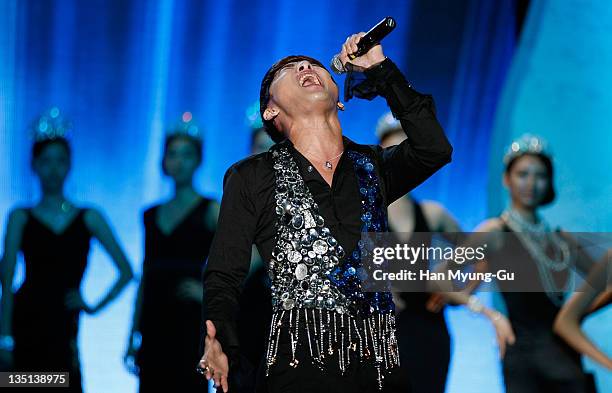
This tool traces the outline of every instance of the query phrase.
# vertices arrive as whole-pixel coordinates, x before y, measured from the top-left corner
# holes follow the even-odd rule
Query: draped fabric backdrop
[[[395,17],[399,26],[384,42],[385,54],[394,60],[419,91],[434,94],[440,119],[455,148],[453,162],[414,192],[417,198],[437,199],[449,207],[468,230],[486,216],[490,137],[498,98],[514,52],[516,32],[515,0],[345,1],[226,0],[222,1],[186,0],[4,0],[0,4],[0,216],[3,223],[11,206],[36,203],[39,188],[29,166],[31,140],[26,130],[35,115],[55,105],[72,121],[73,168],[67,184],[67,195],[79,203],[101,207],[111,222],[137,273],[141,268],[143,235],[140,214],[150,203],[170,196],[170,185],[160,172],[161,143],[166,128],[179,121],[182,111],[192,111],[195,122],[204,129],[205,147],[204,165],[197,177],[197,188],[219,199],[224,169],[247,154],[250,134],[244,111],[258,99],[260,79],[273,62],[287,54],[304,53],[327,62],[350,34],[365,30],[387,15]],[[138,383],[121,365],[136,288],[133,284],[123,296],[99,315],[82,319],[80,338],[85,387],[88,392],[134,392]],[[487,323],[460,310],[450,310],[449,315],[455,342],[448,392],[501,392],[500,378],[493,333]],[[374,129],[378,117],[388,110],[383,99],[368,102],[351,100],[341,118],[345,134],[359,142],[375,143]],[[95,245],[86,274],[83,293],[92,302],[112,283],[114,271],[106,256]]]
[[[544,216],[554,225],[571,232],[603,232],[607,241],[600,246],[612,247],[609,241],[612,230],[612,132],[612,37],[612,3],[604,0],[583,1],[575,0],[538,0],[532,2],[521,39],[499,103],[491,138],[489,171],[488,202],[489,214],[498,214],[507,202],[506,193],[501,191],[502,164],[500,158],[509,141],[527,132],[540,135],[547,140],[553,155],[557,200],[544,210]],[[583,324],[586,332],[608,355],[612,353],[610,330],[612,326],[612,314],[609,307],[585,319]],[[600,392],[612,392],[612,373],[586,359],[585,366],[595,373]]]

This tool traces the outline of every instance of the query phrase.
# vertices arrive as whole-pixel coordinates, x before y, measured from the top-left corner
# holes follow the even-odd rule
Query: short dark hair
[[[270,94],[269,92],[270,86],[277,72],[289,63],[305,60],[309,61],[311,63],[323,68],[329,72],[325,66],[319,61],[311,57],[304,55],[290,55],[279,60],[270,67],[262,79],[260,91],[260,113],[265,130],[275,143],[282,141],[285,137],[274,125],[272,120],[265,120],[263,116],[265,109],[266,109],[270,99]]]
[[[45,149],[49,146],[54,145],[52,144],[57,144],[65,148],[66,151],[69,158],[71,157],[71,150],[70,145],[68,141],[65,137],[55,137],[53,138],[40,140],[35,142],[32,146],[31,158],[32,162],[36,159],[40,157]]]
[[[164,142],[164,147],[162,159],[162,170],[165,175],[167,175],[167,171],[165,165],[165,161],[170,145],[175,141],[179,139],[183,139],[187,141],[193,145],[196,151],[198,165],[202,162],[203,154],[203,143],[202,139],[193,136],[188,134],[180,133],[167,135]]]
[[[540,204],[540,206],[544,206],[550,204],[555,200],[556,196],[556,192],[554,186],[554,170],[552,161],[550,157],[546,155],[542,154],[534,153],[525,153],[512,158],[507,164],[505,169],[505,173],[509,175],[512,168],[519,158],[529,155],[537,158],[541,160],[547,171],[549,178],[549,186],[543,199]]]

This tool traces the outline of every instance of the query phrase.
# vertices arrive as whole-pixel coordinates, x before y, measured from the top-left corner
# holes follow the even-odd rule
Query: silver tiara
[[[376,135],[380,141],[385,136],[392,131],[402,130],[400,121],[395,118],[391,112],[387,112],[382,116],[378,119],[376,130]]]
[[[66,138],[72,129],[72,123],[63,117],[62,116],[58,107],[53,107],[44,112],[37,118],[33,121],[29,128],[32,138],[37,142],[38,142],[60,138]]]
[[[536,154],[545,156],[550,158],[551,156],[549,151],[547,142],[542,138],[538,136],[530,134],[523,134],[522,136],[512,142],[508,148],[503,158],[504,165],[506,165],[516,158],[525,154]]]
[[[187,111],[182,114],[180,122],[179,122],[167,130],[166,136],[185,135],[201,140],[203,139],[202,132],[198,126],[193,122],[193,116],[191,112]]]

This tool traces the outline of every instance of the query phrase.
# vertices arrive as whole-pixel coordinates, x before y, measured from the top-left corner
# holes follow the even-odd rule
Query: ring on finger
[[[204,367],[202,367],[198,365],[196,368],[196,371],[200,374],[204,374],[209,371],[209,366],[207,365]]]

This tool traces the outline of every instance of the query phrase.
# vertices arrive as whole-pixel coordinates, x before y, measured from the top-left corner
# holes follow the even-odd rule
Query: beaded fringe
[[[391,314],[375,314],[365,319],[360,320],[348,314],[323,309],[309,308],[295,308],[290,310],[281,310],[274,313],[272,317],[266,356],[266,377],[269,373],[270,367],[277,362],[277,352],[282,328],[288,329],[292,355],[289,365],[296,368],[301,361],[296,356],[297,347],[300,342],[299,334],[305,331],[309,351],[310,361],[323,371],[328,366],[325,360],[336,353],[338,358],[338,369],[343,376],[351,362],[350,351],[358,353],[360,362],[371,359],[377,371],[379,390],[383,387],[384,371],[400,366],[397,340],[395,334],[395,316]]]

